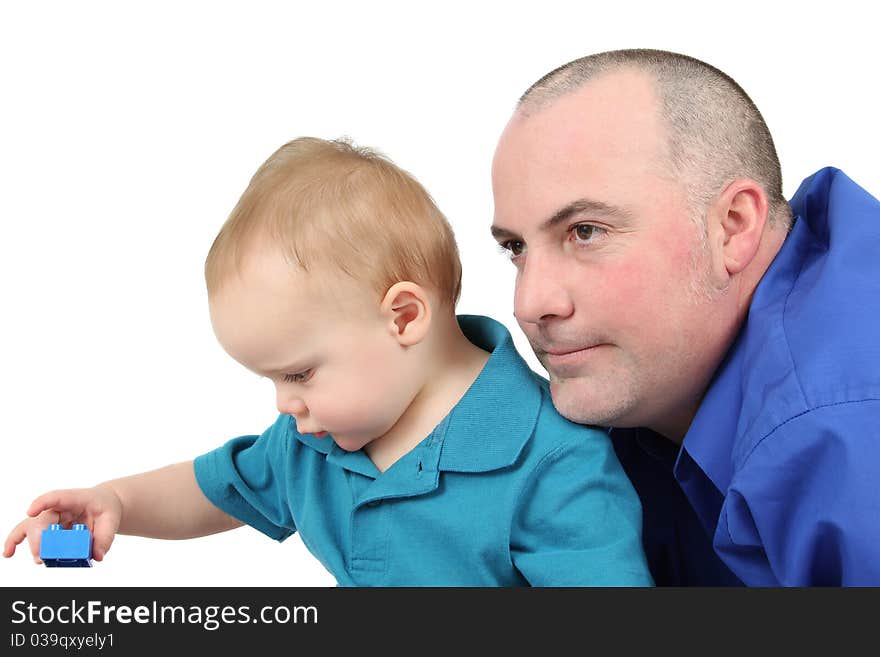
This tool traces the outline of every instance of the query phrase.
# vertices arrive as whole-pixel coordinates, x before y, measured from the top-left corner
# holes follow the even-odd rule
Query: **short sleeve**
[[[560,446],[543,458],[530,475],[521,493],[511,532],[511,555],[515,566],[532,586],[653,586],[641,540],[641,506],[637,495],[615,456],[610,440],[603,431],[578,432],[576,439]]]
[[[261,435],[241,436],[230,440],[222,446],[195,459],[194,468],[197,481],[204,494],[217,507],[241,521],[256,528],[273,539],[282,541],[297,530],[287,500],[289,429],[290,416],[282,415]]]
[[[760,442],[735,474],[722,511],[716,538],[716,550],[747,584],[765,586],[876,586],[880,585],[880,502],[876,484],[880,479],[880,399],[824,406],[790,420]]]

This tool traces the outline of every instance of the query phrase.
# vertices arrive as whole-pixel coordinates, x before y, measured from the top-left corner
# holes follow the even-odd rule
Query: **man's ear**
[[[380,307],[381,312],[388,322],[388,329],[402,346],[411,346],[420,342],[428,333],[432,317],[430,300],[424,288],[417,284],[410,282],[398,282],[391,286],[383,297]]]
[[[757,254],[768,217],[768,202],[763,187],[752,179],[737,179],[729,184],[716,200],[708,217],[710,221],[710,238],[717,267],[716,272],[727,278],[739,274],[749,265]]]

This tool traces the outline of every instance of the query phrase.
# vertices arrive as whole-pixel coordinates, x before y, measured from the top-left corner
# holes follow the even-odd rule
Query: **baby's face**
[[[353,452],[386,433],[397,422],[419,390],[403,352],[380,313],[380,301],[373,290],[340,274],[327,275],[297,271],[278,254],[271,252],[249,256],[240,277],[234,275],[209,300],[211,318],[215,334],[226,352],[248,369],[271,380],[275,386],[278,412],[293,416],[300,434],[331,435],[341,448]]]

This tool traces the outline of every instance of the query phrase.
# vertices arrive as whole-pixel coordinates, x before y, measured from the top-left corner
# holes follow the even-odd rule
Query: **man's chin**
[[[551,378],[550,383],[551,397],[555,408],[562,416],[571,421],[579,424],[603,426],[613,426],[615,421],[619,419],[624,406],[619,399],[609,399],[607,395],[599,394],[595,386],[582,379],[557,379]]]

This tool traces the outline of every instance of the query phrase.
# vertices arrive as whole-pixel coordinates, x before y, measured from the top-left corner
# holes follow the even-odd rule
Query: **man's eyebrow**
[[[542,224],[540,230],[546,230],[552,228],[576,215],[583,214],[588,214],[623,220],[631,219],[631,214],[622,208],[605,203],[600,201],[582,198],[574,201],[568,204],[559,210]]]
[[[585,198],[581,198],[571,202],[557,211],[539,226],[539,230],[544,231],[549,230],[579,214],[588,214],[617,219],[625,221],[631,219],[631,214],[622,208],[599,201]],[[519,235],[509,230],[499,226],[493,225],[490,230],[495,239],[520,239]]]
[[[520,239],[520,236],[515,233],[511,231],[497,226],[493,224],[490,229],[493,237],[497,240]]]

